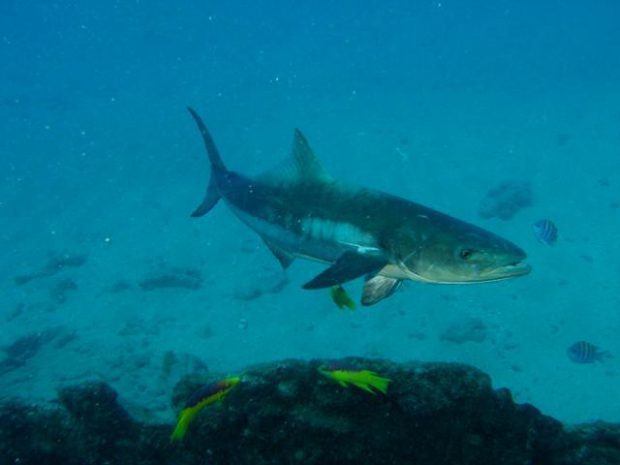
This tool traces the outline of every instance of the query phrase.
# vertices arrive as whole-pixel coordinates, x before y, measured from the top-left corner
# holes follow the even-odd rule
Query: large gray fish
[[[366,280],[362,300],[364,305],[371,305],[392,294],[404,279],[432,283],[476,283],[502,280],[527,274],[531,268],[522,262],[526,257],[525,252],[509,241],[480,228],[416,203],[388,194],[364,188],[345,185],[328,175],[317,159],[301,131],[295,129],[291,158],[277,169],[252,179],[227,169],[206,126],[194,110],[189,109],[203,137],[211,167],[210,177],[205,198],[192,215],[197,218],[210,211],[221,197],[242,221],[259,235],[285,269],[297,257],[327,263],[329,267],[304,285],[305,289],[327,288],[364,276]]]

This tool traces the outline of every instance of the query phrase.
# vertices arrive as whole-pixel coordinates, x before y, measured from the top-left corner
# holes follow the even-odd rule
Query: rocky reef
[[[252,367],[242,374],[242,381],[220,402],[205,408],[191,425],[182,442],[170,443],[170,437],[174,424],[160,425],[143,423],[131,417],[120,403],[116,392],[105,383],[89,383],[61,389],[55,405],[35,406],[13,401],[0,405],[0,464],[175,464],[179,465],[208,464],[328,464],[507,465],[603,465],[620,464],[620,426],[600,423],[576,426],[568,428],[529,405],[515,405],[508,390],[494,390],[487,375],[472,367],[454,364],[393,363],[381,360],[347,359],[339,364],[372,370],[392,380],[387,395],[369,393],[354,387],[344,387],[318,372],[321,361],[283,361]],[[208,380],[188,375],[176,385],[173,401],[179,409],[191,393]]]
[[[14,281],[16,285],[21,286],[37,279],[47,278],[55,275],[68,268],[74,268],[81,267],[86,263],[87,259],[86,255],[80,254],[67,253],[63,254],[54,254],[50,256],[45,264],[38,270],[28,273],[15,276]]]
[[[167,271],[149,275],[139,282],[140,288],[145,291],[150,291],[167,288],[178,288],[192,290],[197,290],[201,288],[203,283],[203,279],[200,270],[191,268],[179,269],[173,268]]]

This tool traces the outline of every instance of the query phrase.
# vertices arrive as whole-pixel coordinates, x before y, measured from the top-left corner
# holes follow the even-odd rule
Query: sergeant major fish
[[[490,232],[427,207],[383,192],[347,185],[335,179],[324,170],[301,131],[295,129],[291,157],[285,164],[260,176],[251,178],[227,169],[207,128],[194,109],[188,108],[202,135],[211,167],[210,178],[204,200],[191,216],[199,217],[209,212],[220,199],[224,200],[238,218],[258,234],[283,267],[287,268],[295,258],[315,260],[329,265],[326,269],[304,285],[305,289],[329,288],[363,276],[367,278],[361,302],[366,305],[373,304],[392,294],[403,280],[448,284],[491,282],[526,275],[531,268],[523,262],[527,254],[511,242]]]
[[[557,241],[558,237],[558,230],[555,224],[550,220],[546,219],[542,219],[534,223],[532,226],[534,234],[538,241],[546,245],[550,246],[554,245]]]
[[[611,354],[606,351],[601,351],[598,347],[591,343],[586,341],[578,341],[567,348],[567,355],[572,362],[580,364],[589,364],[597,362],[602,362],[607,358],[611,358]]]

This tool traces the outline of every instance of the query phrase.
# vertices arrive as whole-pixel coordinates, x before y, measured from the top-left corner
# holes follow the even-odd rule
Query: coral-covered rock
[[[202,273],[198,269],[189,268],[179,269],[173,268],[168,271],[153,273],[141,280],[139,283],[140,288],[145,291],[150,291],[169,288],[178,288],[192,290],[197,290],[201,288],[203,283]]]
[[[508,389],[493,390],[489,376],[467,365],[432,363],[395,364],[387,361],[351,358],[336,362],[341,366],[372,370],[391,380],[387,394],[372,394],[352,386],[346,388],[318,371],[323,362],[289,360],[252,367],[242,375],[242,382],[232,389],[221,403],[210,405],[198,414],[182,442],[171,444],[169,439],[174,425],[144,425],[131,418],[119,403],[115,391],[103,383],[89,383],[60,391],[60,407],[46,408],[13,403],[0,404],[0,464],[84,464],[109,463],[197,465],[202,464],[367,464],[468,465],[608,465],[620,463],[620,426],[598,423],[567,428],[529,405],[514,404]],[[206,374],[201,377],[186,376],[176,387],[176,406],[180,409],[184,397],[217,377]]]
[[[66,411],[55,408],[46,408],[28,405],[17,402],[8,402],[0,405],[0,464],[4,465],[13,464],[27,465],[42,464],[55,464],[78,465],[83,463],[80,453],[75,453],[79,450],[78,439],[70,427],[70,418]]]
[[[410,464],[517,464],[522,465],[549,454],[547,443],[562,431],[561,423],[542,415],[534,407],[514,405],[508,391],[493,391],[488,375],[468,366],[447,364],[417,364],[395,365],[384,361],[348,359],[345,364],[372,370],[392,380],[387,396],[369,394],[359,389],[345,388],[321,375],[317,369],[320,363],[283,362],[252,369],[245,374],[243,383],[232,391],[221,407],[208,410],[196,422],[186,439],[185,446],[199,461],[212,457],[215,463],[238,463],[265,464],[269,463]],[[240,451],[245,458],[238,462]]]
[[[568,429],[563,446],[561,451],[558,451],[554,464],[571,465],[613,465],[620,464],[620,425],[603,422],[594,422],[596,423],[577,425]]]

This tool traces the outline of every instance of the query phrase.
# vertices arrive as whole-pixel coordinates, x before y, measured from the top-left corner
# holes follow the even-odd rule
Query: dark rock
[[[65,268],[70,267],[81,267],[86,263],[87,259],[86,255],[78,254],[62,254],[50,258],[44,269],[51,273],[57,272]]]
[[[318,362],[307,363],[291,361],[257,367],[245,373],[243,383],[232,391],[219,409],[209,409],[197,419],[186,439],[185,446],[195,457],[195,464],[207,459],[206,450],[215,463],[280,464],[298,463],[315,464],[333,463],[344,464],[364,463],[383,464],[429,464],[524,465],[549,455],[548,447],[563,430],[558,422],[542,415],[534,407],[514,405],[508,391],[492,391],[489,377],[478,370],[462,365],[436,364],[412,364],[397,366],[384,361],[348,359],[346,363],[374,370],[393,380],[387,396],[373,396],[353,388],[346,389],[320,375],[317,370]]]
[[[5,357],[0,363],[0,375],[17,368],[21,367],[27,363],[40,351],[42,347],[51,342],[59,336],[64,336],[68,333],[61,328],[51,328],[46,330],[28,334],[20,337],[10,344],[2,349],[5,353]]]
[[[78,254],[62,254],[51,256],[46,264],[38,271],[26,274],[16,276],[14,279],[15,284],[19,286],[23,285],[33,280],[50,277],[58,273],[66,268],[77,267],[81,267],[86,263],[87,259],[86,255]]]
[[[128,281],[122,280],[118,280],[112,284],[107,290],[108,292],[113,293],[120,293],[128,290],[131,289],[131,285]]]
[[[569,428],[562,453],[557,462],[563,465],[615,465],[620,464],[620,425],[601,422],[579,425]]]
[[[21,316],[24,312],[27,306],[23,303],[19,303],[9,312],[8,313],[5,318],[7,322],[10,322]]]
[[[59,281],[50,289],[49,294],[53,301],[57,304],[62,304],[66,302],[68,293],[78,290],[78,285],[73,279],[66,278]]]
[[[80,448],[79,439],[70,427],[70,419],[67,412],[56,408],[50,409],[25,404],[18,402],[8,402],[0,405],[0,464],[39,465],[43,464],[50,465],[84,465],[82,458],[76,453]]]
[[[92,382],[60,389],[59,398],[61,403],[72,416],[84,429],[101,436],[102,442],[112,442],[116,438],[132,434],[135,429],[133,422],[126,411],[117,403],[117,393],[107,384],[100,382]]]
[[[154,275],[141,280],[139,283],[140,288],[146,291],[149,291],[166,288],[178,288],[194,290],[201,289],[203,281],[200,271],[189,268],[184,269],[177,269],[171,270],[163,274]]]
[[[488,191],[486,195],[481,201],[478,212],[481,217],[487,219],[496,217],[502,220],[509,220],[522,209],[533,205],[533,196],[531,186],[529,182],[513,181],[506,181]]]
[[[64,331],[56,337],[53,343],[54,348],[58,349],[62,349],[69,344],[74,341],[78,338],[77,331]]]
[[[231,464],[235,465],[322,464],[507,465],[616,465],[620,463],[620,425],[597,423],[567,428],[529,405],[515,405],[508,389],[493,390],[489,376],[474,368],[458,364],[424,363],[395,364],[386,361],[351,358],[343,361],[346,365],[373,370],[392,380],[387,396],[372,395],[353,387],[345,388],[320,374],[317,369],[323,362],[283,361],[252,367],[243,374],[242,382],[218,405],[207,407],[198,415],[181,443],[171,445],[168,439],[174,425],[145,425],[131,418],[119,404],[115,390],[102,383],[89,383],[60,391],[60,406],[47,409],[12,403],[0,404],[0,464],[167,464],[174,465]],[[187,376],[175,388],[175,404],[179,409],[193,391],[216,378]]]
[[[93,383],[65,389],[59,395],[62,407],[39,407],[13,401],[0,404],[0,465],[71,465],[124,464],[147,465],[185,463],[182,459],[175,460],[173,451],[169,446],[169,426],[140,425],[131,420],[124,410],[116,401],[116,394],[107,384]]]
[[[123,407],[117,401],[117,393],[107,384],[99,382],[93,382],[65,388],[59,392],[59,401],[71,418],[71,428],[79,438],[76,448],[83,459],[81,463],[118,463],[147,464],[170,463],[168,443],[169,429],[162,427],[141,425],[134,421]]]

